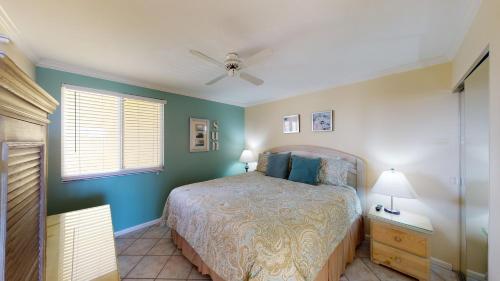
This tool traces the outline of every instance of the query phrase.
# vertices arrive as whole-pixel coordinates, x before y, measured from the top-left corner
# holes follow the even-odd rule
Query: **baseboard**
[[[160,222],[161,221],[161,217],[144,223],[127,228],[119,231],[114,232],[114,235],[115,237],[123,235],[140,229],[151,226]]]
[[[486,281],[487,279],[487,278],[486,274],[482,273],[479,273],[471,270],[467,270],[467,277],[468,281],[470,279],[476,281]]]
[[[438,259],[434,257],[431,257],[431,266],[440,267],[438,268],[444,269],[450,271],[454,270],[452,264],[449,263],[442,260]]]

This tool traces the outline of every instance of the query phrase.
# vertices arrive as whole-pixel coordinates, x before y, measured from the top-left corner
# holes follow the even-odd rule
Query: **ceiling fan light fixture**
[[[228,76],[233,77],[237,77],[238,75],[238,70],[236,69],[229,69],[228,72]]]
[[[243,64],[237,53],[231,52],[227,54],[224,62],[221,62],[206,55],[205,54],[195,50],[190,50],[191,54],[205,61],[209,62],[222,68],[225,70],[225,73],[205,83],[208,86],[212,85],[226,77],[237,77],[242,79],[256,86],[261,86],[264,82],[263,80],[254,76],[250,74],[245,71],[240,72],[248,67],[247,64]],[[247,58],[250,63],[249,65],[253,65],[257,61],[272,54],[272,49],[265,49],[258,52]]]

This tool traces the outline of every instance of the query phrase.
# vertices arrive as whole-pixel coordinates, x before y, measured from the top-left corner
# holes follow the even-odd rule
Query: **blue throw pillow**
[[[315,185],[317,184],[317,182],[321,158],[307,158],[293,155],[292,158],[292,168],[288,179],[292,181]]]
[[[282,154],[270,154],[268,157],[268,162],[266,172],[266,176],[268,176],[285,179],[288,177],[288,173],[290,157],[291,153],[286,153]]]

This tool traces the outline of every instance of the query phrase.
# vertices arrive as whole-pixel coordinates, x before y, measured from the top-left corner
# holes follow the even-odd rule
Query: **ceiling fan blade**
[[[212,80],[207,82],[207,83],[204,84],[206,85],[212,85],[219,81],[220,80],[228,76],[226,75],[228,74],[225,74],[221,75],[217,77]]]
[[[220,67],[225,69],[225,65],[223,63],[216,60],[198,51],[194,50],[190,50],[190,53],[195,56],[199,57],[199,58],[214,64]]]
[[[249,57],[244,60],[245,67],[246,66],[250,66],[258,63],[265,59],[273,54],[273,50],[269,48],[266,48],[255,53]]]
[[[239,76],[240,78],[249,82],[257,86],[261,85],[265,82],[264,81],[256,77],[245,72],[241,72]]]

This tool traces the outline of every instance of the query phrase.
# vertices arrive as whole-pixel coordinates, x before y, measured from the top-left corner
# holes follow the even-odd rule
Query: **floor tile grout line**
[[[168,256],[168,257],[165,263],[157,274],[155,278],[153,279],[157,279],[160,274],[164,269],[172,257],[172,255]]]
[[[150,251],[156,247],[156,245],[160,243],[161,242],[161,238],[159,239],[158,240],[155,244],[154,244],[152,248],[147,251],[145,255],[149,255],[149,254]],[[159,256],[157,255],[150,255],[151,256]]]
[[[137,266],[144,258],[147,255],[142,255],[141,257],[135,265],[127,272],[123,278],[124,279],[128,277],[128,276]],[[129,247],[142,237],[149,227],[146,227],[144,233],[143,231],[139,237],[140,238],[135,238],[135,240]],[[125,252],[125,251],[126,250],[122,251]],[[138,256],[140,255],[135,255]],[[128,247],[127,248],[128,250]]]
[[[358,258],[365,266],[379,281],[384,281],[371,269],[361,257],[358,257]]]
[[[128,278],[128,276],[135,268],[144,258],[146,256],[141,256],[141,257],[135,265],[127,272],[123,278],[123,279]]]
[[[147,256],[166,256],[168,257],[165,263],[162,267],[158,273],[155,278],[151,279],[153,280],[158,279],[158,277],[172,257],[175,256],[175,250],[169,255],[149,255],[148,253],[163,239],[168,239],[168,231],[164,234],[163,234],[161,238],[144,238],[145,233],[153,226],[148,226],[142,233],[138,238],[133,238],[135,239],[133,243],[127,247],[127,249],[136,241],[140,239],[157,239],[158,241],[154,244],[152,248],[147,251],[146,254],[142,255],[123,255],[119,254],[118,256],[141,256],[141,258],[127,273],[123,278],[125,279],[130,277],[127,276],[137,267],[137,265]],[[187,281],[192,270],[192,267],[191,270],[188,275],[186,279],[174,279],[177,280],[185,280]],[[126,252],[125,248],[122,252]]]
[[[160,274],[164,269],[168,263],[171,259],[175,251],[176,250],[172,251],[171,255],[167,258],[167,260],[161,269],[158,273],[155,279],[158,278],[158,277]],[[162,235],[164,236],[167,234]],[[161,240],[162,239],[158,240],[161,241]],[[168,234],[168,231],[167,232]]]
[[[122,255],[122,253],[126,251],[130,246],[136,242],[137,239],[138,241],[138,238],[130,238],[133,239],[133,242],[124,249],[119,253],[118,252],[118,256]],[[119,238],[115,238],[115,247],[116,245],[116,239],[121,239]],[[120,238],[123,239],[128,239],[126,238]]]

